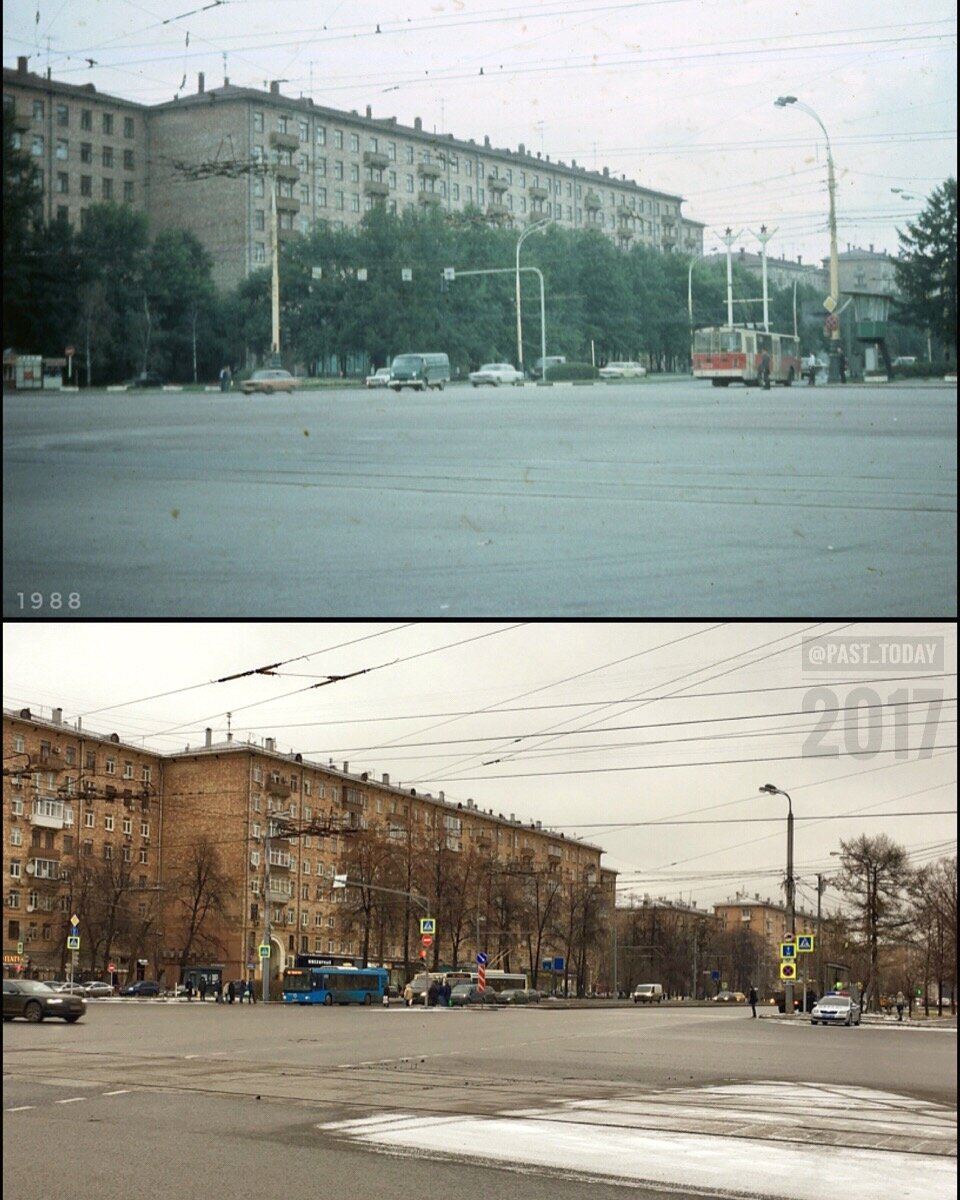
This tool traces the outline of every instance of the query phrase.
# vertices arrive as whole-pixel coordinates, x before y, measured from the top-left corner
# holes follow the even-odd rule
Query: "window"
[[[116,759],[111,756],[108,756],[105,763],[105,773],[108,775],[116,775]]]
[[[124,137],[129,138],[133,138],[135,135],[135,125],[133,117],[124,117]]]
[[[111,843],[105,843],[103,847],[103,857],[105,861],[109,861],[113,859],[113,847]]]
[[[81,109],[81,129],[89,131],[92,131],[93,124],[92,119],[92,110],[86,109]]]
[[[69,191],[69,175],[65,172],[58,172],[56,178],[56,190],[57,194],[67,194]]]
[[[45,143],[42,135],[33,135],[31,142],[31,155],[35,157],[43,157],[44,153],[44,147]]]
[[[104,826],[107,832],[111,832],[114,830],[115,822],[115,817],[111,814],[106,814],[104,818]]]
[[[102,166],[108,169],[112,169],[113,165],[113,151],[111,147],[106,146],[102,148]]]
[[[340,130],[334,130],[334,148],[343,150],[343,132]]]
[[[55,155],[58,160],[65,161],[68,159],[69,151],[69,144],[67,139],[57,139],[56,144]]]
[[[109,178],[104,178],[102,181],[102,199],[105,201],[110,201],[113,197],[113,181]]]
[[[264,129],[264,115],[262,111],[253,111],[253,130],[257,133],[263,133]]]
[[[278,132],[286,134],[289,130],[289,117],[283,113],[282,115],[278,116],[277,123]]]
[[[133,170],[135,164],[134,155],[134,151],[130,149],[125,149],[123,152],[123,166],[125,170]]]
[[[69,125],[69,107],[65,104],[59,103],[56,107],[56,121],[58,126],[64,127]]]
[[[350,164],[350,181],[355,183],[359,181],[359,164]]]
[[[91,811],[86,811],[84,814],[84,828],[95,828],[95,814]]]
[[[12,845],[17,846],[22,845],[22,830],[18,827],[15,826],[11,828],[10,840]]]
[[[337,180],[344,180],[344,163],[337,159],[334,164],[334,178]]]
[[[93,850],[93,840],[85,839],[82,843],[81,851],[83,856],[88,857],[92,856]]]
[[[44,119],[44,104],[43,100],[34,99],[32,109],[33,119],[39,121]]]
[[[265,247],[263,243],[255,243],[254,248],[254,261],[257,263],[264,263],[266,259]]]
[[[359,135],[352,133],[349,138],[349,148],[351,152],[359,152]]]
[[[84,768],[87,770],[93,771],[96,767],[96,759],[95,752],[88,751],[85,753]]]
[[[124,845],[122,848],[122,857],[124,862],[132,862],[132,851],[130,846]]]
[[[309,139],[309,123],[304,119],[298,119],[298,126],[299,140],[306,143]]]
[[[122,821],[122,830],[125,835],[132,836],[132,818],[128,817],[124,817]]]
[[[112,136],[114,131],[114,118],[112,114],[104,113],[102,116],[102,131],[104,135]]]
[[[316,144],[319,146],[326,146],[326,130],[325,126],[319,125],[316,128]]]
[[[356,212],[360,212],[360,206],[359,202],[360,198],[358,194],[351,194],[351,211]]]
[[[327,188],[318,186],[316,190],[316,205],[319,207],[323,207],[327,205]]]
[[[132,760],[124,760],[122,777],[125,779],[133,779],[134,775],[133,764]]]

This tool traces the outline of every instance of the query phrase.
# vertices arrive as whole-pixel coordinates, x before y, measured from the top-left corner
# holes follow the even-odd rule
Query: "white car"
[[[860,1025],[861,1017],[860,1005],[851,996],[833,993],[827,993],[816,1002],[811,1013],[811,1024],[842,1024],[847,1026]]]
[[[639,363],[632,361],[614,361],[599,369],[599,376],[603,379],[640,378],[646,375],[646,369]]]
[[[470,383],[475,387],[485,384],[496,386],[503,384],[509,384],[515,386],[522,385],[524,378],[522,373],[509,364],[505,363],[482,364],[479,370],[469,374]]]
[[[365,384],[366,388],[381,387],[385,387],[389,386],[391,375],[391,371],[389,367],[383,367],[378,369],[371,375],[366,377]]]

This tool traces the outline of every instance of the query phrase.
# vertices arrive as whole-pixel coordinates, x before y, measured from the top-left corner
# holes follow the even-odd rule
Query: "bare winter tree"
[[[223,869],[219,849],[203,834],[186,848],[181,865],[171,882],[169,894],[175,938],[181,948],[179,963],[181,978],[193,956],[207,957],[213,954],[222,954],[225,948],[220,940],[209,931],[210,924],[226,919],[235,890],[234,882]]]

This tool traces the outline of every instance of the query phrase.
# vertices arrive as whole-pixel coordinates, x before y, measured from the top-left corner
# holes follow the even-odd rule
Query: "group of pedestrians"
[[[812,350],[809,355],[803,359],[802,370],[807,377],[809,386],[815,386],[818,373],[822,366]],[[847,380],[847,362],[845,353],[842,348],[837,351],[837,369],[840,384],[845,384]]]
[[[426,993],[428,1007],[451,1007],[450,1000],[452,989],[450,982],[441,983],[436,980],[431,980]],[[411,981],[407,983],[402,993],[404,1002],[407,1007],[412,1007],[416,1000],[416,995]]]
[[[222,988],[216,983],[208,981],[206,977],[201,976],[196,988],[196,993],[201,1001],[206,1001],[208,993],[212,995],[217,1003],[243,1003],[245,997],[250,1004],[256,1003],[254,985],[252,980],[240,981],[229,981],[227,985]],[[186,984],[186,993],[188,1001],[192,1001],[194,993],[194,985],[192,979]]]

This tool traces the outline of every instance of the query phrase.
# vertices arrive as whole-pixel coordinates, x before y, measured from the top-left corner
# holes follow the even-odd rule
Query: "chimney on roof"
[[[279,81],[271,81],[270,86],[270,93],[273,95],[279,95]]]
[[[389,786],[390,782],[390,778],[389,774],[385,773],[382,776],[382,784]]]
[[[198,74],[198,94],[203,94],[205,90],[205,77],[203,71]]]
[[[366,116],[368,119],[372,118],[372,106],[368,104],[366,107]]]
[[[347,775],[349,768],[349,764],[346,760],[343,764],[343,773]]]
[[[18,56],[17,61],[17,70],[19,74],[26,74],[28,71],[28,56]]]
[[[603,168],[603,172],[602,172],[604,177],[609,177],[609,168],[605,166]]]
[[[422,131],[422,120],[419,116],[414,118],[414,129],[418,131]]]
[[[802,257],[803,256],[799,255],[797,257],[797,261],[798,265],[802,265]]]
[[[59,707],[52,709],[52,722],[54,725],[58,725],[62,724],[62,716],[63,710]]]
[[[208,749],[212,744],[212,730],[209,726],[205,730],[205,745]]]
[[[275,739],[271,737],[265,738],[265,748],[267,752],[274,752],[275,748]]]
[[[874,253],[874,244],[869,244],[869,249],[870,253]]]
[[[525,147],[523,143],[520,143],[518,147],[518,152],[521,156],[525,154]]]
[[[439,791],[439,798],[441,802],[445,801],[445,794],[443,790]]]
[[[224,76],[224,85],[222,86],[226,87],[230,85],[230,81],[228,76]]]

